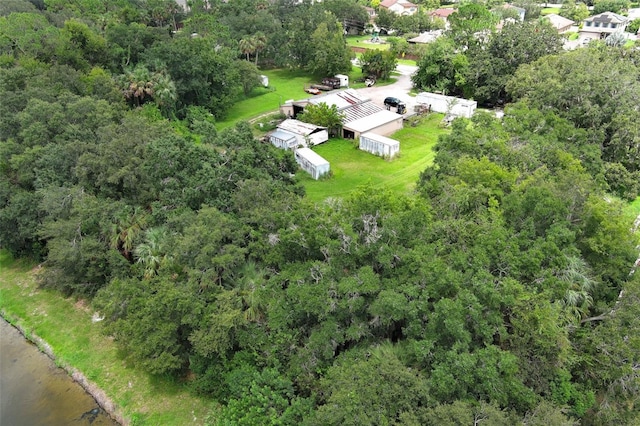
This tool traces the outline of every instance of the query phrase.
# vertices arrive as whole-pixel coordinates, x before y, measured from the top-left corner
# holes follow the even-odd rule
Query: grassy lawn
[[[246,120],[267,112],[278,110],[279,106],[287,100],[292,99],[301,99],[311,96],[304,91],[305,86],[315,81],[312,76],[304,72],[280,69],[272,70],[260,71],[269,78],[269,88],[262,87],[254,89],[252,96],[238,101],[229,110],[227,119],[216,123],[216,127],[220,130],[230,126],[236,122],[242,120]]]
[[[248,120],[269,112],[276,112],[282,103],[291,99],[300,100],[312,96],[304,91],[304,86],[313,83],[318,83],[319,79],[303,71],[278,69],[272,70],[260,71],[269,77],[269,88],[262,87],[254,89],[251,96],[239,100],[230,108],[227,119],[217,122],[216,126],[218,130],[224,129],[239,121]],[[351,89],[364,87],[364,83],[357,83],[356,80],[362,77],[361,69],[354,66],[348,74]],[[391,79],[387,81],[380,81],[375,84],[381,85],[392,84],[395,80]]]
[[[543,8],[541,11],[541,15],[555,14],[559,14],[560,10],[560,8],[555,7],[546,7],[548,8]]]
[[[347,36],[346,38],[348,46],[364,48],[370,49],[387,50],[391,47],[389,43],[368,43],[371,39],[371,35],[360,35],[358,36]],[[380,40],[384,42],[386,39],[386,37],[380,37]]]
[[[640,195],[639,197],[629,204],[628,209],[629,213],[630,213],[637,217],[640,213]]]
[[[372,185],[373,187],[386,188],[398,193],[410,193],[414,188],[420,173],[433,162],[434,154],[432,150],[436,143],[439,135],[449,131],[438,126],[443,116],[442,114],[432,114],[416,127],[407,127],[395,133],[391,137],[400,141],[400,155],[394,159],[390,161],[356,149],[352,140],[334,139],[314,148],[316,152],[330,162],[333,176],[325,180],[315,181],[307,174],[303,172],[298,173],[299,178],[306,188],[308,198],[315,201],[320,201],[330,197],[338,197],[346,195],[361,185]]]
[[[0,249],[0,310],[10,322],[19,324],[25,329],[45,340],[53,349],[59,365],[70,365],[82,372],[111,398],[121,409],[124,415],[137,425],[172,425],[203,424],[212,403],[195,397],[188,392],[183,384],[163,378],[153,377],[129,365],[120,355],[113,341],[102,334],[100,324],[91,322],[93,311],[82,301],[62,298],[58,292],[39,289],[34,281],[39,268],[25,260],[14,261],[6,251]]]

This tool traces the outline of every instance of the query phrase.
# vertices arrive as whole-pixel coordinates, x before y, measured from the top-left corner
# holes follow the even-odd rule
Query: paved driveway
[[[397,74],[395,74],[391,77],[397,77],[395,82],[389,85],[383,86],[374,86],[367,88],[357,89],[357,92],[369,98],[375,103],[381,106],[384,106],[384,98],[391,96],[398,98],[406,103],[407,107],[407,112],[412,112],[415,104],[415,97],[409,96],[409,92],[412,88],[411,75],[419,68],[416,66],[402,65],[398,65],[396,69]]]

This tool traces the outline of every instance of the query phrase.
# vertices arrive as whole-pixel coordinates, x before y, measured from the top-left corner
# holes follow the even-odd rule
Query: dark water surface
[[[117,425],[98,405],[94,399],[79,385],[70,378],[64,370],[57,368],[51,360],[23,337],[16,329],[0,318],[0,426],[82,426],[87,425],[100,426],[104,425],[113,426]]]

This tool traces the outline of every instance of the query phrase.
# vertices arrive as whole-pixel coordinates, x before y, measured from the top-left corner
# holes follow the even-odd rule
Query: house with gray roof
[[[628,23],[628,18],[612,12],[603,12],[603,13],[586,18],[583,22],[583,26],[580,30],[580,38],[603,39],[607,37],[612,33],[624,31]]]
[[[551,26],[555,28],[559,34],[561,34],[571,30],[571,27],[576,23],[571,20],[561,16],[557,14],[549,14],[541,18],[548,21],[551,25]]]

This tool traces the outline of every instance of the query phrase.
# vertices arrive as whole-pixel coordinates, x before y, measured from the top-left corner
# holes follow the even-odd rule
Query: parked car
[[[396,107],[403,102],[399,99],[394,97],[386,97],[384,101],[384,105],[388,107]]]

